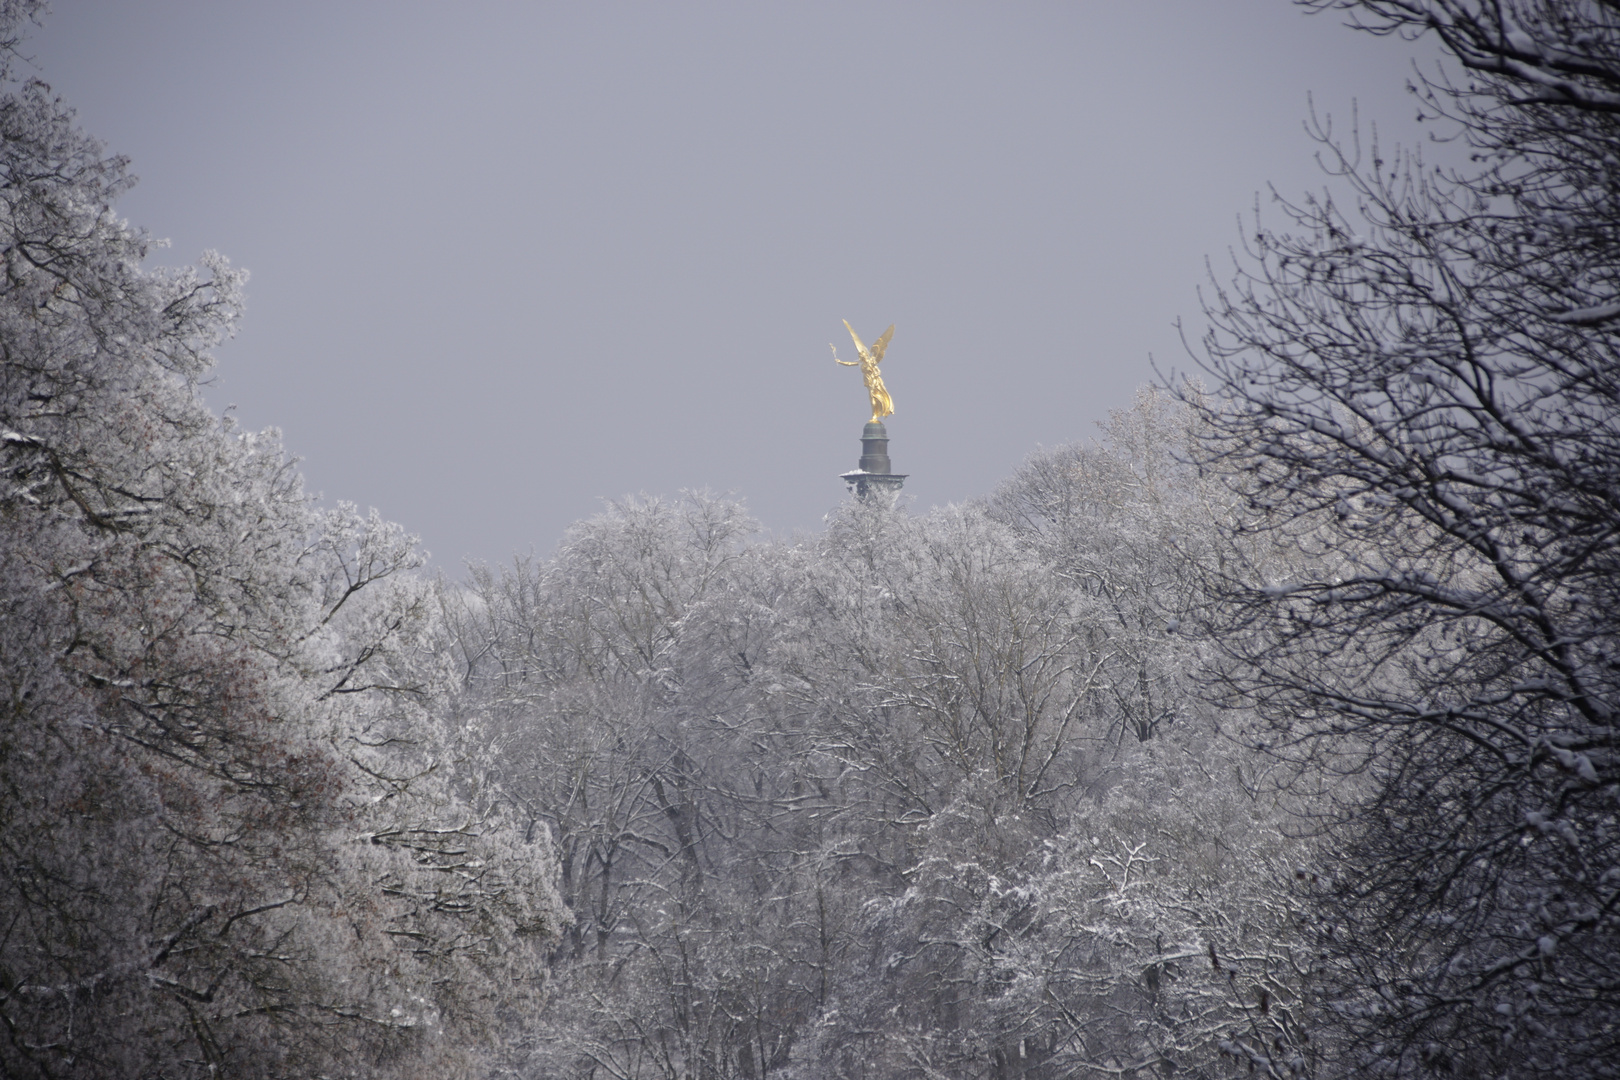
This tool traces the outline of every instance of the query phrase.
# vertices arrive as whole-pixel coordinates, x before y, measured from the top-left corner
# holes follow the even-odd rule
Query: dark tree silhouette
[[[1253,735],[1275,753],[1342,773],[1340,812],[1327,822],[1341,859],[1315,890],[1342,1067],[1406,1074],[1606,1076],[1620,1053],[1620,831],[1616,827],[1616,711],[1620,706],[1620,39],[1620,7],[1611,2],[1320,1],[1305,6],[1346,12],[1374,34],[1437,34],[1454,64],[1418,80],[1419,109],[1473,150],[1468,171],[1445,171],[1318,129],[1326,159],[1357,196],[1353,211],[1325,198],[1283,205],[1284,229],[1257,226],[1237,278],[1212,296],[1205,365],[1217,395],[1195,401],[1209,427],[1202,464],[1232,475],[1250,510],[1239,550],[1282,541],[1304,553],[1287,575],[1234,560],[1212,575],[1208,628],[1224,659],[1207,677],[1226,704],[1252,707],[1267,723]]]

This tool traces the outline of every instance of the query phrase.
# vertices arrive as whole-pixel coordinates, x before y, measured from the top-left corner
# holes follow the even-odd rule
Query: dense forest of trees
[[[917,517],[856,503],[837,514],[823,536],[796,544],[743,544],[751,528],[736,504],[704,496],[624,503],[573,530],[554,559],[477,573],[470,589],[446,589],[444,624],[465,682],[459,709],[486,752],[487,783],[553,827],[571,924],[559,943],[553,1004],[529,1034],[539,1076],[1059,1076],[1087,1065],[1108,1069],[1211,1063],[1234,1036],[1268,1045],[1298,1022],[1297,930],[1283,885],[1299,847],[1284,834],[1288,797],[1256,794],[1253,756],[1223,738],[1190,684],[1205,647],[1177,630],[1197,605],[1179,560],[1212,558],[1221,541],[1206,522],[1230,500],[1165,451],[1186,437],[1180,407],[1152,393],[1111,427],[1111,448],[1041,455],[985,504]]]
[[[402,529],[349,507],[317,508],[276,441],[212,417],[196,390],[240,306],[241,276],[217,256],[186,273],[143,269],[147,238],[113,214],[126,166],[82,133],[52,90],[8,65],[35,2],[0,3],[0,1056],[0,1074],[20,1077],[489,1076],[696,1080],[1216,1076],[1616,1076],[1620,1059],[1620,625],[1620,7],[1609,1],[1315,0],[1378,34],[1437,34],[1454,65],[1417,87],[1420,108],[1475,151],[1471,172],[1449,173],[1320,134],[1352,207],[1323,198],[1279,206],[1283,228],[1257,221],[1235,278],[1212,293],[1203,385],[1144,391],[1091,442],[1038,453],[984,500],[921,514],[850,501],[814,537],[766,541],[737,502],[704,494],[622,500],[573,528],[552,555],[433,580]]]

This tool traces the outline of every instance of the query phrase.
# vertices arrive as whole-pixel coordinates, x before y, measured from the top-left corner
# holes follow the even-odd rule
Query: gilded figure
[[[832,347],[835,361],[845,366],[858,366],[861,370],[870,398],[872,409],[871,422],[878,422],[894,412],[892,400],[883,382],[878,364],[882,361],[886,348],[892,337],[894,330],[893,324],[867,348],[848,322],[844,319],[844,324],[851,335],[860,358],[859,362],[839,360],[836,355],[836,347]]]

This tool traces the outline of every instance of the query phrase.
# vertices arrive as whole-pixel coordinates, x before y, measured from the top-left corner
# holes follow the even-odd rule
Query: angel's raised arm
[[[836,347],[830,343],[830,347],[832,350],[834,361],[845,366],[860,366],[859,362],[854,362],[844,361],[836,357]]]

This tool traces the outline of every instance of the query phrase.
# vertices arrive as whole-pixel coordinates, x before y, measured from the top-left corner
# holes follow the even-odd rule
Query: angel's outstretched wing
[[[843,320],[844,324],[851,335],[859,354],[863,360],[870,362],[876,362],[868,349],[862,342],[860,338],[850,325],[847,320]]]
[[[873,343],[870,349],[874,362],[881,362],[887,346],[891,339],[894,331],[894,327],[892,323],[889,328]]]

